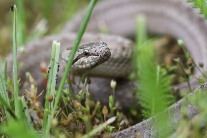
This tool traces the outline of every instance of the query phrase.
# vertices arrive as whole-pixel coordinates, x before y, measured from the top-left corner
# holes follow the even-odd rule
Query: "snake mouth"
[[[73,65],[79,60],[82,58],[88,58],[90,56],[95,56],[95,57],[100,55],[96,54],[91,53],[93,54],[89,53],[83,52],[85,53],[83,53],[79,55],[73,60],[72,65]]]

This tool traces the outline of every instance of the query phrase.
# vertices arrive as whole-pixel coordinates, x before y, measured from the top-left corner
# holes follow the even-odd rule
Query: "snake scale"
[[[207,40],[206,42],[207,34],[207,23],[201,14],[199,16],[199,9],[192,9],[193,3],[188,3],[184,0],[109,0],[100,2],[96,5],[86,31],[80,44],[84,44],[97,41],[102,41],[107,43],[112,52],[110,60],[99,67],[99,71],[95,71],[95,74],[91,73],[95,78],[92,78],[92,82],[90,86],[91,89],[94,93],[96,99],[106,103],[107,101],[107,95],[111,94],[112,90],[110,89],[109,84],[111,79],[104,78],[97,78],[97,77],[103,77],[122,78],[127,76],[131,72],[130,57],[132,51],[133,43],[126,38],[132,38],[135,34],[135,17],[140,13],[146,17],[148,32],[152,34],[166,34],[183,40],[186,48],[190,53],[196,64],[203,63],[203,69],[207,71],[207,56],[206,52]],[[61,42],[61,51],[73,45],[73,43],[76,37],[76,33],[82,21],[85,11],[84,10],[73,17],[65,26],[60,34],[51,36],[47,36],[41,39],[26,44],[25,52],[18,57],[18,60],[25,62],[19,71],[19,75],[23,83],[26,79],[24,75],[26,71],[30,71],[35,80],[39,90],[43,89],[41,73],[39,70],[39,65],[41,61],[49,62],[52,41],[57,40]],[[181,119],[181,114],[180,109],[183,101],[186,101],[187,97],[170,106],[165,112],[169,113],[169,121],[171,125],[163,131],[162,129],[151,127],[155,117],[150,118],[129,128],[113,134],[112,137],[116,137],[125,138],[129,137],[134,138],[136,134],[140,134],[139,137],[143,138],[158,137],[161,132],[170,129],[175,129],[176,125]],[[132,92],[133,90],[133,84],[126,80],[121,79],[121,81],[117,80],[117,90],[116,99],[119,100],[122,106],[127,108],[131,104],[137,103],[133,98]],[[188,104],[188,116],[191,118],[197,114],[198,110],[190,104]],[[105,35],[97,34],[100,32],[100,28],[103,24],[106,25],[111,35]],[[10,75],[12,71],[12,59],[10,55],[8,58],[9,63],[8,72]],[[196,90],[193,93],[206,88],[206,84],[203,84]],[[202,74],[197,70],[195,68],[194,76],[199,76]],[[191,83],[197,87],[196,82],[194,79]],[[64,67],[64,63],[60,63],[60,67]],[[61,77],[62,70],[60,68],[59,75]],[[181,89],[186,84],[179,86]]]

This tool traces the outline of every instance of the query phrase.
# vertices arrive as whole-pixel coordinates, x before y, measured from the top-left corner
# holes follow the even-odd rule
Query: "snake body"
[[[146,17],[148,32],[154,34],[166,34],[183,40],[186,48],[190,53],[196,64],[203,63],[203,69],[207,71],[207,56],[206,52],[207,40],[206,42],[207,34],[207,23],[201,14],[199,16],[199,10],[190,8],[194,5],[191,3],[187,3],[183,0],[113,0],[109,1],[105,1],[98,3],[94,10],[88,26],[87,32],[84,35],[81,43],[83,44],[100,40],[106,42],[111,50],[111,57],[109,61],[98,67],[90,74],[94,76],[119,78],[126,77],[131,71],[130,57],[132,53],[133,43],[129,40],[121,37],[132,38],[135,34],[135,18],[139,13]],[[49,61],[52,40],[57,40],[61,42],[61,52],[73,44],[76,36],[76,32],[81,24],[84,13],[85,10],[76,15],[75,17],[66,24],[61,34],[46,37],[26,44],[25,52],[18,57],[18,61],[25,61],[19,73],[22,81],[26,79],[24,75],[26,71],[30,71],[34,78],[40,90],[42,86],[43,88],[41,74],[39,70],[39,65],[40,61]],[[159,134],[163,131],[170,129],[168,128],[174,129],[181,118],[181,114],[180,109],[183,101],[186,101],[187,97],[168,108],[165,112],[169,113],[169,126],[164,129],[166,130],[161,130],[152,126],[155,117],[153,117],[125,130],[112,134],[113,137],[119,137],[123,138],[128,137],[136,137],[135,134],[140,134],[139,136],[144,138],[155,137],[159,137]],[[110,95],[112,91],[109,87],[110,79],[93,78],[92,81],[91,88],[95,95],[96,99],[100,100],[103,102],[107,102],[107,95]],[[117,88],[117,99],[121,101],[121,105],[128,107],[129,105],[134,103],[132,94],[133,88],[132,83],[125,80],[121,81],[117,80],[118,85]],[[188,103],[188,116],[191,118],[197,114],[198,112],[197,108]],[[106,25],[110,33],[111,34],[120,36],[102,35],[98,34],[102,25]],[[200,76],[201,74],[196,68],[193,75]],[[11,56],[9,56],[9,67],[11,68],[12,60]],[[206,87],[206,83],[204,85],[194,92],[196,92]],[[7,73],[11,74],[12,70],[10,69]],[[58,75],[61,76],[61,68]],[[63,67],[64,62],[59,65]],[[197,84],[194,79],[192,83]]]

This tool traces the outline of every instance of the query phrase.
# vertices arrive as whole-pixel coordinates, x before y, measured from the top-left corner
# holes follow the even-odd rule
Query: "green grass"
[[[55,85],[56,87],[56,80],[57,76],[59,59],[60,49],[60,43],[55,41],[54,40],[52,47],[51,58],[50,62],[50,66],[49,79],[48,79],[46,95],[45,100],[46,98],[44,109],[43,127],[42,129],[43,135],[43,137],[48,137],[51,126],[51,123],[53,119],[51,112],[54,108],[54,100],[52,101],[47,100],[48,98],[48,96],[52,96],[54,98],[56,94]],[[54,99],[59,101],[59,99],[55,99],[57,98]],[[55,109],[56,111],[56,108]]]
[[[13,77],[14,89],[13,94],[14,92],[14,102],[15,110],[15,114],[17,117],[18,119],[19,117],[20,112],[19,103],[19,96],[18,96],[19,94],[18,79],[17,61],[17,25],[16,27],[17,23],[17,9],[15,5],[12,7],[14,7],[13,14],[14,12],[13,21]]]
[[[5,125],[1,125],[2,130],[1,132],[9,136],[21,137],[21,135],[25,137],[37,137],[36,132],[32,129],[30,129],[26,132],[29,132],[22,135],[23,131],[27,130],[28,123],[30,124],[31,123],[26,121],[28,121],[32,120],[30,118],[26,118],[28,117],[28,113],[22,112],[26,107],[25,101],[20,99],[18,95],[19,95],[18,81],[17,58],[17,9],[15,5],[14,4],[13,12],[14,14],[13,19],[14,17],[13,24],[13,58],[14,62],[13,63],[13,71],[14,69],[13,75],[14,91],[13,89],[14,97],[14,101],[13,105],[15,110],[15,114],[12,113],[12,109],[11,109],[8,96],[6,90],[6,83],[4,78],[2,74],[0,74],[1,79],[1,83],[4,94],[5,95],[1,95],[0,100],[4,107],[6,115],[7,115],[7,119],[10,119]],[[72,53],[68,61],[68,63],[59,87],[56,97],[54,101],[50,102],[46,100],[44,112],[44,116],[42,133],[42,137],[47,137],[49,136],[49,132],[55,112],[57,109],[57,105],[59,101],[60,97],[62,93],[64,82],[65,84],[66,77],[70,69],[71,64],[78,46],[85,30],[86,26],[88,22],[93,9],[97,1],[98,0],[91,0],[91,3],[90,3],[84,19],[79,32],[76,39]],[[51,65],[48,84],[47,85],[47,90],[46,97],[50,95],[54,97],[55,94],[56,76],[58,68],[60,45],[59,43],[54,43],[52,47],[52,55],[50,65]],[[11,115],[13,115],[13,119],[11,119]],[[19,125],[18,129],[13,129],[17,127]],[[25,121],[28,122],[25,125]],[[9,111],[11,112],[6,112]]]

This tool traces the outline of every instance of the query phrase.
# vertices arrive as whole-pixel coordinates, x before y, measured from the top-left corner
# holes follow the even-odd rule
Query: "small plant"
[[[145,42],[144,41],[146,40],[145,33],[146,35],[145,25],[144,27],[145,22],[144,18],[139,16],[138,19],[137,25],[140,30],[138,30],[138,34],[137,45],[135,49],[134,59],[135,59],[133,63],[134,63],[136,71],[135,73],[137,76],[137,81],[140,85],[139,84],[137,95],[139,102],[143,109],[142,108],[142,113],[145,118],[148,118],[162,111],[168,107],[169,105],[173,103],[174,99],[172,95],[172,93],[170,93],[171,89],[171,84],[172,76],[167,75],[167,73],[165,69],[158,65],[155,65],[155,60],[154,62],[155,56],[155,51],[152,46],[153,46],[153,40],[149,40]]]
[[[187,2],[193,2],[194,3],[194,7],[192,8],[200,8],[200,14],[204,14],[205,18],[207,18],[207,5],[205,0],[187,0]]]

